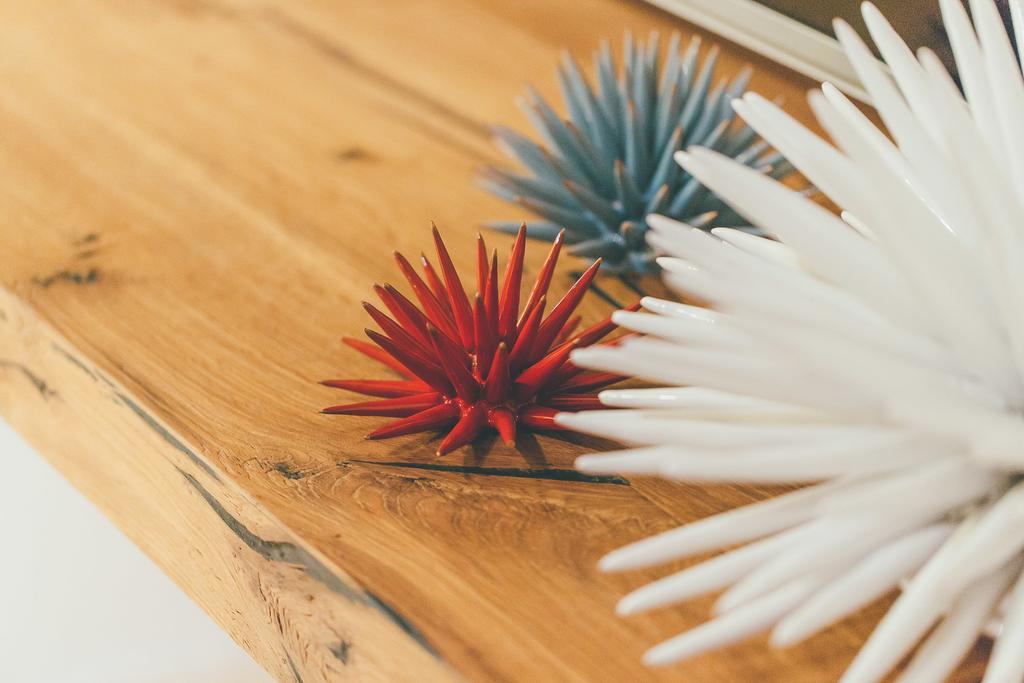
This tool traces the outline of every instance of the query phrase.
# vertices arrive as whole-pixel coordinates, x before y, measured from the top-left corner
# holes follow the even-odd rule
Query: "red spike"
[[[496,340],[487,322],[485,308],[482,296],[477,294],[474,301],[474,323],[476,358],[476,366],[475,371],[478,378],[482,379],[487,376],[493,356]]]
[[[565,230],[563,228],[559,233],[555,239],[528,297],[527,304],[523,315],[526,315],[525,311],[530,309],[542,296],[546,296],[551,281],[553,276],[555,266],[558,260],[561,247],[564,241]],[[524,317],[521,317],[518,327],[522,327]]]
[[[420,256],[421,265],[426,281],[434,295],[438,300],[444,306],[450,317],[451,311],[448,302],[447,292],[434,269],[425,254],[421,252],[421,258]]]
[[[465,348],[470,348],[473,343],[472,314],[463,286],[449,254],[444,244],[436,225],[433,225],[433,234],[440,265],[454,318],[459,335]]]
[[[544,321],[538,331],[537,338],[532,349],[532,357],[537,358],[546,353],[568,318],[579,304],[587,289],[596,275],[601,264],[600,257],[586,270],[572,287],[566,293]]]
[[[525,322],[520,331],[511,352],[510,360],[512,371],[516,372],[524,367],[529,363],[533,346],[536,340],[536,335],[541,323],[546,303],[546,298],[542,296],[533,308],[529,318]]]
[[[574,365],[568,360],[555,374],[545,386],[559,388],[570,384],[574,378],[584,373],[585,369]],[[629,333],[599,345],[602,346],[615,346],[625,339],[632,337],[640,336],[639,333]],[[581,348],[582,344],[579,342],[580,336],[575,339],[562,345],[575,343],[577,348]],[[560,349],[562,347],[557,347],[556,350]]]
[[[617,328],[616,324],[612,322],[610,315],[609,317],[584,330],[576,336],[580,347],[588,346],[595,343]],[[631,311],[637,311],[642,307],[639,301],[622,310]]]
[[[454,388],[457,396],[467,402],[475,400],[479,392],[479,386],[467,368],[467,359],[465,351],[450,340],[446,339],[437,329],[432,326],[428,328],[434,350],[440,360],[444,371],[449,381]]]
[[[501,402],[507,397],[510,380],[509,358],[506,343],[500,342],[494,355],[494,360],[486,379],[484,387],[486,400],[491,403],[496,404]]]
[[[584,373],[586,369],[574,365],[571,361],[567,361],[563,366],[548,383],[548,386],[555,387],[563,386],[573,378]],[[631,337],[641,336],[637,333],[628,333],[616,338],[598,345],[604,347],[610,347],[619,345],[622,341]],[[556,351],[569,344],[575,344],[576,349],[583,347],[579,342],[579,337],[578,337],[555,348]]]
[[[477,240],[477,294],[482,295],[485,291],[488,269],[487,255],[486,246],[482,234],[478,233]]]
[[[550,386],[555,387],[559,393],[576,393],[591,392],[625,379],[625,377],[614,373],[602,372],[588,372],[584,373],[576,373],[570,378],[559,383],[551,382]],[[575,366],[567,366],[575,369]]]
[[[575,345],[571,343],[563,346],[549,354],[536,363],[525,370],[516,378],[511,389],[514,398],[520,401],[524,401],[535,395],[565,362]]]
[[[367,435],[369,439],[382,439],[437,429],[455,423],[459,416],[459,409],[454,403],[446,402],[410,416],[391,422]]]
[[[637,332],[629,332],[613,339],[599,344],[596,346],[609,347],[619,346],[622,342],[631,338],[636,338],[643,335]]]
[[[557,370],[554,374],[542,388],[542,391],[548,388],[560,391],[562,387],[571,382],[577,377],[585,372],[585,369],[574,365],[568,360],[562,367]]]
[[[387,308],[397,322],[411,335],[416,338],[419,343],[426,345],[429,341],[426,332],[426,319],[420,311],[405,297],[396,289],[389,285],[374,285],[374,289],[379,299]]]
[[[450,336],[457,337],[458,335],[447,309],[447,301],[442,305],[441,301],[437,299],[430,289],[422,280],[402,254],[395,252],[395,259],[422,306],[429,321]]]
[[[557,424],[554,419],[558,412],[551,408],[534,404],[522,408],[519,412],[519,423],[531,429],[540,430],[550,430],[561,431],[566,429]]]
[[[371,358],[389,367],[405,377],[413,378],[414,373],[394,358],[380,348],[362,340],[349,337],[343,337],[342,342]]]
[[[442,456],[467,444],[471,443],[483,430],[487,424],[487,418],[485,410],[478,404],[472,404],[462,410],[461,418],[442,441],[437,450],[437,455]]]
[[[335,414],[396,417],[406,417],[422,411],[438,404],[443,399],[436,391],[413,395],[374,401],[369,401],[339,405],[327,408],[321,411],[326,414]]]
[[[516,327],[518,312],[525,251],[526,233],[526,224],[522,223],[512,248],[509,261],[506,267],[500,298],[499,323],[499,337],[508,343],[512,342]]]
[[[415,357],[426,363],[431,363],[430,359],[424,354],[422,345],[408,333],[397,323],[371,304],[363,301],[363,307],[374,321],[380,326],[383,333],[389,337],[396,345],[400,347],[410,355]]]
[[[529,303],[527,307],[525,307],[520,317],[519,323],[517,325],[516,337],[518,338],[530,316],[541,300]],[[542,297],[542,300],[546,301],[546,297]]]
[[[407,353],[401,348],[395,344],[393,340],[372,330],[365,330],[368,337],[390,354],[431,387],[445,395],[451,395],[452,389],[442,369],[431,363],[425,363],[418,358]]]
[[[582,319],[580,315],[575,315],[567,321],[553,343],[556,346],[568,340],[579,325]]]
[[[488,273],[488,279],[486,284],[484,300],[487,322],[492,333],[497,337],[498,333],[499,296],[497,278],[497,250],[494,250],[490,267]]]
[[[604,407],[596,395],[587,395],[560,394],[550,396],[543,400],[545,406],[562,411],[574,411],[598,409]]]
[[[329,387],[342,389],[366,395],[390,398],[428,392],[429,388],[426,384],[420,381],[359,380],[330,379],[322,381],[321,384]]]
[[[514,413],[506,407],[501,406],[491,410],[488,415],[488,420],[493,427],[497,430],[502,440],[506,445],[511,447],[515,445],[516,427],[516,418]]]

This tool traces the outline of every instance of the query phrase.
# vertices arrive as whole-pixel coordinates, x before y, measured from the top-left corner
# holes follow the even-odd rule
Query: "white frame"
[[[652,4],[757,52],[777,62],[819,81],[828,81],[848,94],[867,103],[871,102],[836,39],[769,8],[748,0],[646,0]]]

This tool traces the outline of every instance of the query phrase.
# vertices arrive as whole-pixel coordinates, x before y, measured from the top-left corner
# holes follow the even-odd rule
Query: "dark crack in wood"
[[[65,269],[44,277],[36,277],[31,281],[42,288],[48,288],[58,283],[64,282],[75,285],[88,285],[93,284],[99,281],[101,277],[100,269],[93,267],[84,272]]]
[[[437,652],[421,632],[405,617],[390,605],[373,594],[354,588],[346,583],[318,559],[302,547],[290,542],[266,540],[257,535],[229,512],[223,506],[197,479],[188,473],[178,469],[179,472],[200,495],[228,528],[248,547],[266,560],[300,567],[309,576],[333,592],[354,603],[370,607],[384,615],[434,657],[438,657]]]
[[[12,360],[0,359],[0,367],[13,369],[18,371],[32,384],[44,400],[48,400],[52,397],[56,396],[57,392],[48,385],[47,382],[23,364]]]
[[[547,469],[533,468],[508,468],[456,465],[432,463],[415,463],[395,461],[374,461],[352,459],[339,464],[353,463],[394,468],[411,469],[485,476],[510,477],[597,484],[630,485],[626,479],[613,475],[589,475],[573,470],[551,468]]]

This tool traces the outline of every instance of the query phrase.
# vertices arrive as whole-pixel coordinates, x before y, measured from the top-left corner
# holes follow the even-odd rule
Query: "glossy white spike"
[[[1024,576],[1020,576],[1017,580],[1005,612],[1006,616],[1002,631],[997,639],[983,683],[999,683],[1003,681],[1015,681],[1024,680],[1024,648],[1020,647],[1024,639]]]
[[[890,541],[912,533],[937,520],[950,508],[950,503],[941,496],[915,499],[912,503],[902,507],[878,505],[871,514],[861,510],[854,514],[826,514],[817,521],[817,536],[805,542],[802,553],[782,557],[765,565],[721,596],[715,607],[727,610],[792,578],[806,572],[835,573],[860,557],[866,556]]]
[[[940,6],[950,44],[956,59],[959,74],[964,85],[973,116],[981,133],[985,138],[993,153],[1002,155],[1002,147],[1000,143],[999,124],[995,108],[994,98],[987,76],[980,47],[964,6],[961,0],[940,0]]]
[[[749,253],[786,266],[799,267],[799,256],[790,248],[778,242],[761,237],[742,230],[721,227],[710,230],[713,235]]]
[[[1019,563],[1012,563],[974,583],[962,593],[941,623],[918,650],[910,663],[900,676],[899,683],[928,683],[946,680],[977,639],[996,604],[1020,568]]]
[[[717,548],[758,538],[793,527],[810,519],[814,513],[814,505],[825,496],[849,484],[841,481],[808,487],[764,501],[719,514],[648,538],[616,550],[601,559],[599,566],[603,571],[620,571],[654,565]]]
[[[660,666],[694,656],[702,652],[730,644],[769,628],[821,584],[822,579],[812,576],[799,579],[753,601],[748,604],[656,646],[644,654],[644,662],[652,666]]]
[[[617,612],[624,615],[637,613],[717,590],[729,585],[742,578],[762,563],[790,549],[806,532],[804,527],[796,527],[785,532],[760,540],[654,582],[624,597],[617,606]]]
[[[772,632],[771,643],[779,647],[786,647],[797,643],[860,609],[897,586],[902,579],[916,571],[948,536],[952,528],[949,524],[936,524],[899,538],[880,548],[826,585],[779,623]]]
[[[958,556],[965,540],[969,538],[973,527],[972,522],[966,522],[951,536],[913,579],[877,627],[841,679],[841,683],[864,683],[881,679],[917,642],[946,609],[950,607],[957,595],[944,590],[946,581],[956,570]]]

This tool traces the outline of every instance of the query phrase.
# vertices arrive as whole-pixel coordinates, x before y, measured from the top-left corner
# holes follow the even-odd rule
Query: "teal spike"
[[[640,138],[643,148],[647,148],[650,144],[651,138],[651,127],[653,119],[653,105],[656,92],[656,81],[649,50],[645,50],[643,44],[637,44],[636,53],[637,51],[633,100],[636,108],[639,127]]]
[[[701,40],[699,36],[694,36],[691,40],[683,57],[680,77],[682,86],[681,91],[687,97],[693,88],[694,80],[696,76],[696,68],[699,51],[701,44]]]
[[[583,108],[589,124],[589,136],[592,140],[592,144],[602,155],[602,161],[605,166],[611,166],[615,158],[615,132],[598,102],[597,97],[594,93],[593,89],[570,54],[565,53],[563,60],[563,67],[576,96]]]
[[[602,233],[602,226],[595,223],[593,218],[587,214],[571,210],[530,197],[523,196],[517,198],[516,202],[522,206],[546,218],[552,222],[565,227],[569,232],[584,236],[595,236]]]
[[[615,193],[615,182],[613,172],[613,167],[603,163],[603,156],[599,151],[594,149],[590,141],[571,125],[566,124],[574,140],[583,153],[587,156],[591,163],[597,176],[595,186],[595,190],[604,197],[612,197]]]
[[[715,227],[729,227],[759,234],[757,230],[749,226],[745,225],[747,221],[734,210],[723,203],[719,207],[717,214],[714,219]]]
[[[591,259],[603,258],[612,263],[620,261],[625,255],[625,250],[618,240],[611,236],[604,236],[577,243],[568,247],[568,251],[575,256]]]
[[[685,134],[684,144],[688,145],[693,139],[692,131],[695,127],[695,123],[703,111],[706,101],[715,64],[717,60],[718,49],[716,45],[705,58],[701,70],[687,95],[687,100],[682,112],[679,122],[682,126]]]
[[[716,212],[719,205],[715,203],[716,197],[710,194],[709,190],[705,186],[698,184],[695,191],[691,197],[691,209],[684,214],[688,216],[688,220],[693,218],[694,214],[703,215],[712,211]]]
[[[693,227],[702,229],[713,227],[718,216],[718,212],[713,208],[691,218],[686,222]]]
[[[723,140],[730,124],[729,120],[721,120],[713,130],[709,132],[705,138],[698,143],[701,146],[709,149],[716,150],[721,140]]]
[[[670,100],[664,97],[670,86],[675,86],[678,80],[681,66],[680,53],[680,47],[681,37],[678,32],[674,32],[670,38],[667,50],[667,54],[664,67],[658,89],[659,97],[659,105],[669,104]]]
[[[559,227],[566,229],[566,241],[582,259],[606,258],[604,271],[629,275],[657,271],[657,264],[645,238],[647,212],[657,212],[710,229],[716,225],[743,226],[740,218],[674,162],[674,152],[691,144],[703,145],[733,157],[759,172],[778,177],[790,171],[787,163],[769,149],[733,111],[731,102],[745,89],[751,75],[745,68],[732,78],[715,76],[717,49],[701,51],[699,38],[692,38],[681,52],[682,41],[678,33],[663,41],[654,33],[640,41],[627,34],[618,65],[608,42],[603,40],[586,75],[569,53],[563,54],[556,72],[564,103],[560,112],[531,89],[523,106],[543,144],[538,144],[505,128],[494,129],[498,145],[525,168],[522,172],[490,170],[481,174],[479,184],[489,192],[543,217],[539,229],[528,228],[529,236],[553,239]],[[496,226],[509,232],[518,229],[519,221]]]
[[[626,171],[635,179],[640,179],[642,170],[640,152],[639,128],[637,123],[635,109],[630,101],[627,105],[628,109],[625,118],[625,163]]]
[[[667,215],[681,217],[690,215],[695,212],[690,210],[694,199],[701,186],[697,179],[691,176],[686,181],[678,191],[676,195],[671,201],[669,205]]]
[[[784,178],[794,171],[794,165],[787,159],[782,159],[771,165],[771,169],[768,174],[773,178],[778,179]]]
[[[654,213],[661,213],[667,202],[669,194],[669,189],[667,185],[662,185],[656,192],[651,195],[644,211],[644,216]]]
[[[538,146],[537,153],[541,158],[546,167],[555,170],[555,177],[549,176],[549,178],[559,182],[565,178],[569,178],[579,182],[589,182],[589,178],[578,166],[573,164],[572,162],[561,157],[557,150],[553,153],[548,151],[546,147]]]
[[[758,167],[765,166],[773,166],[775,165],[784,159],[783,155],[777,152],[774,152],[770,154],[759,160]]]
[[[644,60],[640,60],[635,72],[635,76],[632,96],[632,100],[637,127],[638,139],[642,147],[646,147],[649,143],[650,136],[649,132],[652,115],[650,104],[651,88],[651,82],[646,72],[646,66]]]
[[[753,70],[748,66],[744,66],[731,81],[728,90],[730,99],[741,97],[747,91],[749,83],[753,74]]]
[[[536,128],[543,131],[550,147],[557,152],[557,156],[562,160],[567,168],[567,172],[571,173],[577,181],[584,182],[598,178],[598,173],[584,153],[578,146],[572,135],[564,123],[551,108],[536,92],[531,90],[530,95],[531,100],[524,109]]]
[[[603,42],[597,58],[599,90],[599,100],[606,116],[614,131],[616,138],[621,139],[623,132],[621,94],[615,74],[615,68],[611,48],[607,42]]]
[[[648,42],[646,46],[645,57],[645,61],[646,71],[650,74],[656,76],[659,70],[659,59],[660,35],[658,31],[652,30],[649,35]]]
[[[569,109],[570,119],[578,129],[582,130],[586,136],[591,137],[597,135],[592,118],[588,113],[584,98],[572,81],[572,77],[563,65],[557,66],[557,72],[560,89]]]
[[[768,143],[763,140],[758,140],[751,144],[744,150],[737,154],[733,155],[736,161],[741,164],[754,166],[757,165],[758,158],[769,149]]]
[[[646,130],[644,122],[647,118],[645,114],[634,106],[630,109],[628,121],[633,129],[633,138],[635,142],[633,162],[633,167],[630,166],[629,155],[627,147],[627,169],[633,174],[634,180],[638,187],[644,187],[651,171],[650,166],[650,154],[648,146]]]
[[[616,231],[622,218],[620,213],[616,211],[612,203],[598,196],[586,188],[566,180],[565,187],[582,207],[591,213],[607,231]]]
[[[632,93],[632,79],[634,79],[637,73],[635,42],[631,31],[627,29],[624,34],[623,49],[623,56],[622,58],[624,67],[621,74],[620,87],[622,91],[628,95]]]
[[[614,170],[616,185],[617,196],[625,215],[642,215],[642,211],[645,204],[643,197],[633,181],[632,177],[626,171],[624,164],[620,161],[616,161]]]
[[[494,193],[500,194],[508,201],[514,201],[517,196],[533,196],[549,203],[556,204],[570,208],[575,206],[575,200],[565,188],[564,183],[510,173],[501,169],[487,168],[481,174],[478,182],[487,183],[488,190],[493,188]]]
[[[477,179],[477,185],[491,194],[495,195],[504,200],[510,202],[514,202],[522,193],[510,187],[505,183],[486,177],[481,177]]]
[[[522,113],[526,116],[530,123],[540,134],[545,144],[550,148],[557,145],[554,135],[537,109],[534,105],[534,101],[539,98],[532,86],[527,85],[526,90],[526,96],[516,98],[515,102]]]
[[[548,222],[534,220],[527,222],[526,227],[528,237],[539,239],[546,241],[553,241],[562,230],[561,226]],[[520,221],[493,221],[484,224],[488,229],[511,234],[517,234],[520,228],[524,224]]]
[[[658,94],[659,58],[660,36],[656,31],[651,33],[647,46],[644,63],[645,98],[643,104],[646,115],[647,141],[649,147],[654,141],[654,124],[656,117]]]
[[[629,271],[640,274],[658,273],[659,268],[656,262],[657,256],[654,252],[648,249],[644,251],[632,252],[629,256]]]
[[[679,87],[678,83],[671,83],[660,101],[655,114],[654,133],[654,149],[662,149],[670,136],[678,126],[672,127],[679,115],[680,99],[675,96],[675,91]]]
[[[747,90],[753,71],[748,67],[744,67],[732,80],[727,87],[725,95],[721,104],[721,117],[730,117],[734,116],[732,104],[733,100],[742,96]]]
[[[682,98],[678,96],[678,91],[682,86],[679,81],[681,65],[679,51],[680,36],[675,32],[670,40],[667,58],[658,90],[657,101],[654,114],[654,139],[656,148],[661,148],[671,132],[673,123],[677,120],[682,102]]]
[[[739,131],[730,136],[728,144],[722,146],[722,153],[732,157],[742,153],[759,140],[758,136],[754,130],[748,126],[743,125]]]
[[[723,99],[725,88],[724,78],[707,97],[700,117],[690,131],[688,144],[703,144],[702,141],[719,122],[731,120],[731,116],[722,117],[720,105]]]
[[[670,173],[677,167],[673,159],[674,153],[680,149],[682,135],[682,131],[681,127],[676,127],[671,136],[661,151],[661,158],[660,158],[646,190],[647,193],[651,193],[659,187],[668,183]]]
[[[537,175],[553,179],[557,181],[563,176],[562,172],[551,163],[550,156],[545,153],[541,147],[510,129],[498,126],[493,130],[499,145],[505,149],[507,153],[515,157],[525,166]]]
[[[642,223],[631,221],[626,221],[621,224],[620,231],[625,247],[632,251],[645,248],[644,237],[646,232],[646,228]]]

